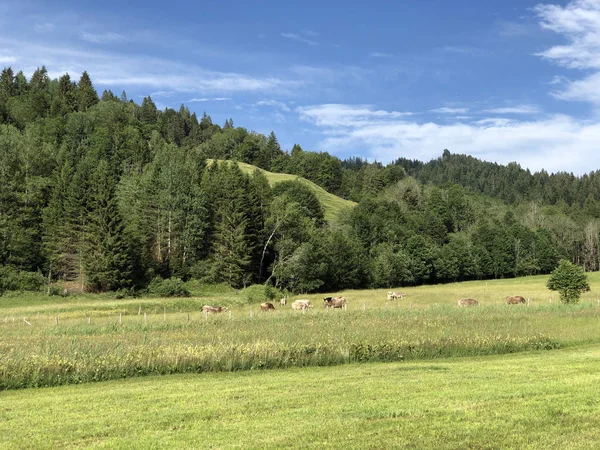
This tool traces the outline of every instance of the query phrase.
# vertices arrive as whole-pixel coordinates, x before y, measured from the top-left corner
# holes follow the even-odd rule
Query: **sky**
[[[118,96],[123,90],[138,103],[149,94],[160,108],[179,108],[182,103],[200,115],[205,110],[217,124],[233,117],[234,124],[263,134],[274,130],[283,149],[289,150],[296,142],[306,150],[326,151],[341,158],[356,156],[387,163],[401,157],[426,161],[440,156],[444,149],[504,164],[515,161],[528,169],[572,172],[579,175],[600,168],[600,0],[555,1],[549,4],[526,0],[414,0],[350,2],[340,0],[191,2],[123,1],[52,1],[38,2],[3,0],[0,4],[0,67],[10,66],[30,76],[37,67],[45,65],[53,79],[67,72],[76,80],[86,69],[99,92],[109,88]]]

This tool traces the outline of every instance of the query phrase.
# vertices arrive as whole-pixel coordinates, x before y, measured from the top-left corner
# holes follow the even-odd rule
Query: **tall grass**
[[[0,301],[0,389],[9,389],[86,382],[153,374],[250,370],[311,365],[318,366],[371,361],[391,361],[508,353],[600,341],[600,311],[592,290],[579,306],[567,306],[549,301],[549,293],[543,289],[544,277],[532,277],[527,279],[472,283],[406,289],[408,299],[396,302],[387,302],[384,290],[346,292],[350,306],[348,310],[323,310],[319,303],[320,295],[307,296],[315,301],[315,308],[305,313],[283,309],[268,313],[259,312],[257,305],[233,306],[231,317],[228,313],[206,317],[200,312],[202,304],[237,304],[240,294],[222,287],[205,288],[204,296],[181,299],[116,299],[89,296],[32,301],[14,299],[5,305]],[[507,306],[500,303],[504,295],[517,293],[530,298],[530,306]],[[464,294],[480,299],[481,307],[468,309],[457,308],[455,300]]]

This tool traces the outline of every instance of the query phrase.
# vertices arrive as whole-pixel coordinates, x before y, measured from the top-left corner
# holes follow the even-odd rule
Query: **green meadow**
[[[241,294],[232,289],[215,286],[198,286],[194,297],[181,299],[112,299],[107,296],[55,297],[14,295],[1,297],[0,320],[0,390],[72,384],[123,378],[180,373],[225,372],[310,366],[329,366],[361,362],[387,362],[512,353],[531,350],[547,350],[600,342],[600,309],[593,286],[600,281],[595,274],[591,279],[592,291],[584,295],[579,305],[564,306],[544,288],[546,277],[461,283],[405,289],[406,299],[388,302],[385,289],[341,292],[348,300],[348,310],[325,310],[322,304],[322,294],[305,296],[313,302],[314,308],[303,312],[277,306],[275,312],[261,312],[258,304],[244,304]],[[206,316],[200,311],[204,304],[230,306],[230,312]],[[506,295],[524,295],[530,304],[507,306],[503,301]],[[458,308],[457,299],[464,296],[478,298],[480,307]]]
[[[0,447],[7,449],[50,448],[116,448],[121,449],[180,448],[408,448],[465,449],[530,448],[597,449],[600,435],[600,345],[510,355],[444,359],[429,361],[359,364],[277,370],[142,378],[49,388],[0,392]]]
[[[257,170],[264,174],[271,186],[284,181],[298,181],[307,186],[312,190],[323,207],[325,219],[330,223],[343,211],[356,206],[355,202],[344,199],[328,192],[324,189],[313,182],[301,177],[294,175],[282,173],[276,173],[261,169],[253,165],[241,162],[236,162],[243,172],[250,174]],[[212,160],[207,161],[212,162]]]
[[[193,286],[192,297],[177,299],[143,298],[114,299],[107,295],[49,297],[39,294],[10,294],[0,297],[0,444],[1,448],[247,448],[297,447],[318,448],[593,448],[600,439],[600,308],[598,300],[599,274],[590,274],[591,291],[583,295],[579,305],[563,305],[545,288],[546,276],[393,289],[407,293],[406,299],[388,302],[385,290],[335,292],[348,297],[348,310],[324,310],[321,294],[289,298],[287,306],[268,313],[259,311],[259,305],[246,303],[241,292],[221,286]],[[205,317],[200,310],[204,304],[230,306],[230,312]],[[290,303],[296,298],[309,298],[315,307],[305,312],[291,310]],[[456,303],[461,296],[479,299],[480,307],[459,308]],[[506,295],[521,295],[528,299],[528,305],[504,305]]]

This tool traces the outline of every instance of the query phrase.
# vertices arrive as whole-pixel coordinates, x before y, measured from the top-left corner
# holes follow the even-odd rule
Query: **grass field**
[[[252,165],[246,163],[238,162],[240,169],[245,172],[251,174],[257,169],[265,175],[271,186],[284,181],[298,181],[309,187],[315,194],[324,209],[325,219],[329,222],[333,221],[341,211],[354,207],[356,203],[342,198],[328,192],[324,189],[316,184],[302,177],[288,174],[270,172]]]
[[[79,297],[9,296],[0,299],[0,389],[8,389],[60,385],[148,375],[194,372],[221,372],[306,366],[327,366],[359,362],[392,361],[511,353],[536,349],[549,349],[600,342],[600,309],[594,291],[600,280],[595,273],[591,278],[592,291],[585,294],[579,306],[560,305],[544,287],[546,277],[461,283],[446,285],[408,288],[406,300],[386,302],[386,290],[354,291],[344,292],[349,302],[348,311],[322,309],[321,295],[306,296],[314,300],[315,308],[305,313],[280,308],[274,313],[260,313],[257,305],[240,305],[239,295],[235,290],[200,287],[196,297],[184,299],[116,299],[88,296]],[[231,313],[205,317],[200,311],[203,304],[231,304]],[[530,306],[507,306],[502,303],[505,295],[520,294],[530,299]],[[481,307],[466,309],[456,307],[456,300],[464,295],[480,299]]]
[[[383,364],[379,363],[269,371],[151,377],[72,386],[0,392],[0,447],[7,449],[50,448],[363,448],[463,449],[530,448],[590,449],[599,447],[600,437],[600,345],[514,355]]]

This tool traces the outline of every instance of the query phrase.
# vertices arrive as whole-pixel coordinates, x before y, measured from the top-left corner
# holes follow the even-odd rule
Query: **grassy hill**
[[[342,210],[354,207],[356,203],[339,197],[326,191],[326,190],[314,183],[302,177],[294,175],[279,173],[275,173],[264,170],[250,164],[237,162],[242,171],[252,174],[255,170],[260,170],[267,178],[271,186],[284,181],[298,181],[306,185],[311,188],[317,197],[324,209],[325,215],[325,219],[329,222],[335,219]]]

